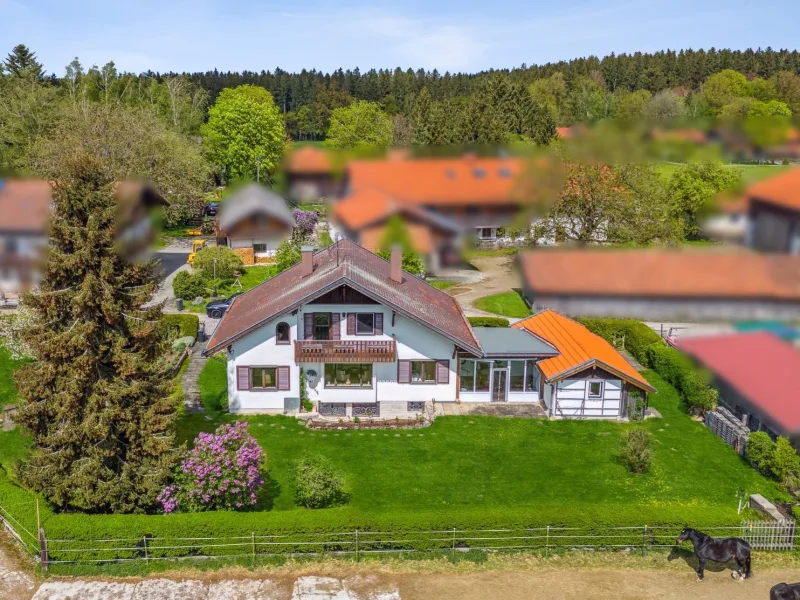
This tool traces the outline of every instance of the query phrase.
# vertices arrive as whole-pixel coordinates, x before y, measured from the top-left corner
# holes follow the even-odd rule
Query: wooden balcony
[[[299,363],[315,362],[350,363],[394,362],[396,358],[396,341],[392,340],[347,340],[337,341],[303,340],[295,341],[295,361]]]

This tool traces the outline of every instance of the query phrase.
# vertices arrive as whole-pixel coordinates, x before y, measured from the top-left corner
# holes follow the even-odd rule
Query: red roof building
[[[769,332],[753,332],[733,334],[704,338],[688,338],[679,342],[678,348],[712,372],[715,380],[715,386],[720,392],[720,403],[744,421],[751,431],[765,430],[772,435],[781,435],[793,438],[800,436],[800,351]]]

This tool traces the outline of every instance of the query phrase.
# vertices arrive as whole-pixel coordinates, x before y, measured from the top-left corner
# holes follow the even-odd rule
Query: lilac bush
[[[300,233],[301,237],[305,238],[313,234],[320,219],[315,211],[306,211],[295,207],[292,214],[297,226],[298,233]]]
[[[261,471],[265,457],[263,450],[247,431],[247,423],[237,421],[234,425],[225,424],[220,426],[214,434],[200,433],[195,440],[194,447],[188,451],[176,472],[173,483],[165,487],[158,498],[166,514],[179,511],[190,512],[219,509],[238,509],[256,503],[256,491],[264,482]]]

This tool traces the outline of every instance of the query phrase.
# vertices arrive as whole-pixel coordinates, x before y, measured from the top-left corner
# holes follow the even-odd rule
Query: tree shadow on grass
[[[272,477],[271,473],[267,472],[264,476],[264,483],[256,494],[257,502],[250,510],[257,511],[268,511],[274,508],[275,502],[282,492],[282,486],[276,479]]]

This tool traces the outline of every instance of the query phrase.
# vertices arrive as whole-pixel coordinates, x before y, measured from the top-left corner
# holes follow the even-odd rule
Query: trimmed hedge
[[[199,319],[198,315],[192,314],[166,314],[161,317],[161,326],[164,333],[169,336],[173,335],[177,338],[186,337],[196,338],[199,326]]]
[[[717,402],[718,396],[717,390],[711,387],[711,375],[707,370],[696,366],[692,360],[679,351],[667,345],[657,333],[645,324],[638,321],[627,319],[595,318],[582,318],[577,320],[591,331],[618,347],[624,344],[624,348],[641,364],[655,371],[676,389],[689,407],[705,410],[713,409]]]
[[[475,317],[467,317],[470,324],[474,327],[483,327],[506,328],[510,326],[509,320],[501,317],[486,317],[479,316]]]

